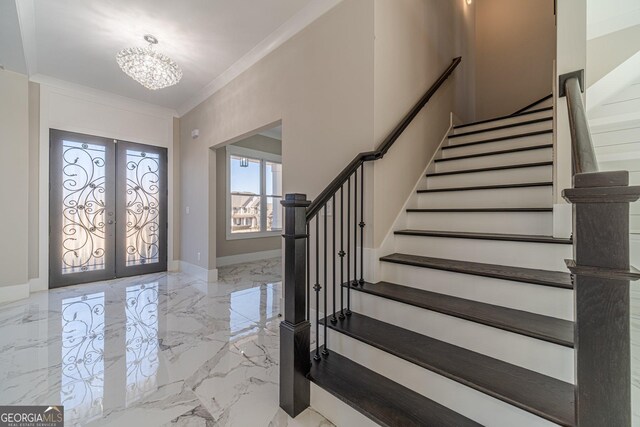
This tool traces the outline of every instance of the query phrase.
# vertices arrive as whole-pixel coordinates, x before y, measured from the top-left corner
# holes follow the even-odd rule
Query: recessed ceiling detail
[[[0,0],[0,62],[8,70],[28,74],[33,81],[59,81],[87,87],[175,110],[176,115],[183,115],[285,42],[336,5],[342,0],[180,0],[128,0],[124,2],[73,0],[42,1],[34,0]],[[160,40],[159,46],[153,49],[177,63],[184,74],[179,83],[160,90],[149,90],[123,73],[114,58],[124,48],[142,46],[140,38],[145,34],[152,34]]]
[[[137,47],[124,49],[119,52],[116,57],[117,62],[123,72],[148,89],[153,90],[162,89],[177,84],[181,79],[183,74],[181,69],[172,59],[161,53],[154,50],[154,45],[158,44],[158,40],[152,35],[144,35],[144,40],[149,43],[147,48],[141,48]]]

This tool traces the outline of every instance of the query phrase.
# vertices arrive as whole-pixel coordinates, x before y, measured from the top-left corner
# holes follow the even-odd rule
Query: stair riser
[[[553,151],[551,147],[544,149],[540,149],[509,153],[455,160],[435,162],[436,172],[446,172],[491,167],[503,166],[528,163],[553,161]]]
[[[487,208],[496,207],[517,208],[552,207],[553,194],[551,185],[543,187],[530,187],[499,189],[465,191],[424,193],[419,193],[417,200],[417,208]]]
[[[574,354],[573,349],[489,326],[382,298],[352,290],[352,310],[358,313],[461,347],[572,383],[574,376]]]
[[[525,115],[502,119],[480,124],[468,126],[463,127],[458,129],[454,129],[454,134],[457,134],[469,132],[507,125],[529,121],[539,119],[552,117],[553,113],[552,111],[543,111],[539,112]]]
[[[407,216],[407,225],[409,229],[447,231],[478,232],[538,235],[551,235],[553,231],[553,212],[492,212],[488,213],[482,212],[409,212]]]
[[[476,172],[438,176],[431,176],[427,178],[427,183],[428,189],[435,189],[457,187],[474,186],[512,184],[536,182],[548,182],[552,181],[552,165],[546,166],[539,166],[518,168],[494,171]]]
[[[379,425],[327,391],[312,382],[311,381],[310,394],[310,406],[316,411],[321,414],[335,425],[338,426],[378,427]]]
[[[396,252],[414,255],[467,261],[564,272],[568,271],[563,260],[572,258],[572,245],[503,241],[412,236],[395,235]]]
[[[497,130],[491,130],[479,133],[461,136],[449,139],[449,146],[453,146],[466,143],[504,137],[552,129],[553,123],[551,120],[529,124]]]
[[[542,145],[551,144],[553,140],[552,134],[549,133],[543,134],[492,142],[483,143],[474,145],[456,147],[442,150],[442,158],[454,157],[458,156],[490,152],[518,148]]]
[[[558,426],[544,419],[467,386],[426,369],[355,339],[332,330],[329,335],[330,343],[330,350],[338,353],[402,385],[483,425],[490,427],[547,427]],[[357,424],[335,424],[339,426],[349,426]]]
[[[381,280],[428,291],[455,296],[461,298],[530,312],[573,321],[574,312],[573,308],[574,300],[572,290],[472,275],[393,263],[383,262],[381,270]]]

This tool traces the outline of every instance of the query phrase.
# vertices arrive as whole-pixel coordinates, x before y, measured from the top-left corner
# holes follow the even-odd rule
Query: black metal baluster
[[[360,210],[360,224],[359,222],[360,230],[360,241],[361,245],[360,260],[360,278],[359,283],[362,287],[364,283],[363,275],[364,263],[364,229],[365,225],[364,220],[364,162],[361,166],[361,173]]]
[[[344,319],[345,318],[344,309],[344,291],[343,287],[344,281],[344,258],[346,254],[344,250],[344,185],[342,185],[340,189],[340,193],[341,207],[340,211],[341,215],[340,224],[341,229],[340,232],[340,250],[339,254],[340,260],[340,294],[341,308],[339,318]]]
[[[336,260],[335,256],[336,252],[336,209],[335,205],[336,201],[336,195],[334,194],[332,201],[332,229],[333,233],[332,244],[332,250],[333,284],[333,308],[331,320],[333,324],[337,323],[336,312]]]
[[[329,317],[327,310],[328,306],[327,301],[327,290],[328,286],[327,277],[327,206],[325,203],[324,210],[324,241],[323,245],[324,253],[324,283],[323,281],[324,289],[324,347],[322,352],[323,356],[327,356],[329,353],[327,347],[327,321]]]
[[[322,359],[321,358],[319,348],[320,337],[319,336],[319,305],[321,285],[319,283],[319,242],[320,238],[319,231],[319,218],[320,217],[316,216],[316,240],[315,252],[316,268],[316,284],[314,285],[314,289],[316,293],[316,353],[314,356],[314,360],[318,361]]]
[[[350,265],[350,223],[351,205],[350,201],[351,191],[351,176],[347,180],[347,221],[346,219],[347,228],[346,232],[347,238],[346,254],[347,258],[347,298],[347,306],[346,315],[349,316],[352,314],[350,307],[351,307],[351,302],[350,298],[351,294]]]
[[[358,185],[358,176],[357,169],[354,173],[354,218],[353,253],[353,286],[356,287],[358,286],[357,271],[357,264],[358,256],[357,245],[358,223]]]
[[[310,233],[310,222],[307,222],[306,227],[307,239],[306,243],[307,249],[306,271],[307,275],[306,287],[307,293],[306,298],[307,296],[307,314],[306,319],[310,321],[310,299],[311,291],[310,287],[311,287],[310,283],[311,281],[310,276],[311,272],[310,267],[311,269],[310,262],[310,242],[311,238]]]

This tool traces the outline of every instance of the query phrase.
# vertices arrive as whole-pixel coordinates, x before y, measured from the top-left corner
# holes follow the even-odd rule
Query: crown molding
[[[272,52],[342,1],[343,0],[312,0],[308,5],[273,32],[216,78],[203,88],[202,91],[179,107],[177,111],[180,117],[186,114],[255,64],[260,60]]]
[[[35,18],[35,7],[34,0],[15,0],[19,26],[27,74],[29,76],[37,73],[37,50],[36,41]]]
[[[41,74],[34,74],[29,80],[44,86],[53,91],[64,95],[78,98],[117,108],[129,109],[160,117],[177,117],[177,112],[172,109],[163,107],[153,104],[85,86]]]

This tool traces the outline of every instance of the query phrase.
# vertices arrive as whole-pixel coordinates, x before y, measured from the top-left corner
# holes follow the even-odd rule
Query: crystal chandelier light
[[[170,58],[160,53],[153,50],[153,45],[157,44],[158,40],[153,35],[145,35],[144,38],[150,45],[146,48],[126,48],[119,52],[116,57],[117,62],[123,72],[148,89],[153,90],[157,90],[177,84],[182,77],[182,71],[178,65]]]

